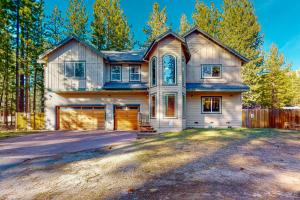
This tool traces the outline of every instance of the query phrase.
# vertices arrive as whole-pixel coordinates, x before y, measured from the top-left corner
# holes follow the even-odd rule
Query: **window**
[[[174,56],[170,55],[166,55],[162,57],[163,65],[163,84],[166,85],[175,85],[176,83],[176,60]]]
[[[140,65],[131,65],[130,68],[130,76],[129,74],[130,78],[129,76],[130,81],[140,81],[141,76],[140,69]]]
[[[152,58],[150,63],[151,67],[150,69],[152,70],[150,71],[151,77],[151,86],[156,86],[157,82],[156,84],[156,80],[157,66],[156,68],[157,64],[157,60],[156,57],[154,57]]]
[[[202,97],[202,113],[221,113],[221,97]]]
[[[184,88],[186,85],[186,64],[184,63],[182,63],[182,84]]]
[[[85,76],[85,62],[81,61],[74,61],[74,62],[69,61],[64,63],[65,67],[65,77],[72,78],[84,78]]]
[[[151,118],[156,118],[156,96],[157,95],[153,94],[151,96],[150,102],[151,100],[150,105],[150,107],[151,111],[150,109]]]
[[[164,96],[164,100],[165,106],[164,113],[166,118],[175,118],[176,116],[176,106],[177,98],[176,94],[165,94]]]
[[[202,73],[201,73],[202,78],[221,78],[221,65],[202,65],[201,70],[202,68]]]
[[[122,73],[121,71],[122,69],[120,65],[112,65],[111,68],[111,81],[121,81],[121,77]]]
[[[186,116],[186,96],[184,93],[182,96],[182,106],[183,118],[187,117]]]

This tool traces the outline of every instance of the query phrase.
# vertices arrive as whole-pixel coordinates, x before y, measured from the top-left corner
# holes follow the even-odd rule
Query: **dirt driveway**
[[[38,134],[33,134],[4,140],[0,140],[0,170],[2,170],[16,165],[27,160],[44,157],[87,150],[99,148],[110,145],[114,145],[119,143],[131,141],[136,139],[136,133],[132,132],[116,132],[94,131],[58,131],[54,132],[46,132]]]
[[[19,165],[0,172],[0,199],[147,199],[292,199],[300,199],[300,132],[265,129],[192,129],[177,133],[168,133],[111,147],[30,160]]]

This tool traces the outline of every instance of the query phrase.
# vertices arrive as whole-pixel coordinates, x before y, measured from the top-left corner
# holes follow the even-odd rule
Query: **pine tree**
[[[94,20],[92,23],[92,29],[93,31],[92,36],[92,40],[93,44],[97,46],[98,49],[103,50],[118,50],[131,49],[133,45],[132,38],[130,31],[130,27],[124,14],[120,6],[119,0],[96,0],[93,6],[93,10]]]
[[[203,30],[209,34],[215,37],[218,37],[219,25],[221,14],[219,10],[215,7],[214,3],[211,3],[210,7],[208,6],[202,1],[197,0],[195,5],[195,9],[192,17],[195,25],[196,25]]]
[[[268,108],[280,108],[287,105],[290,105],[292,100],[294,96],[294,92],[293,92],[291,76],[290,65],[285,64],[284,54],[279,54],[278,49],[275,45],[272,45],[268,54],[265,59],[259,79],[259,88],[258,92],[260,97],[257,102],[262,106]]]
[[[182,35],[188,31],[191,27],[192,26],[188,23],[187,18],[185,14],[183,14],[180,19],[180,27],[179,34]]]
[[[46,34],[49,44],[50,47],[52,47],[56,45],[63,39],[64,35],[65,34],[63,34],[65,30],[64,29],[65,24],[64,23],[64,19],[62,16],[61,12],[58,7],[59,6],[55,5],[50,16],[49,16],[47,21],[46,24]]]
[[[164,7],[161,11],[159,5],[156,1],[153,6],[153,10],[151,14],[147,23],[146,27],[144,27],[143,31],[147,36],[146,44],[148,44],[152,42],[155,38],[168,30],[167,22],[166,7]]]
[[[254,11],[253,5],[247,0],[238,0],[234,1],[228,0],[224,0],[222,19],[220,23],[219,34],[219,39],[228,46],[234,49],[246,57],[251,61],[242,67],[242,76],[244,83],[250,86],[250,91],[243,94],[243,101],[245,107],[253,106],[258,98],[257,93],[257,75],[259,70],[259,66],[262,64],[261,49],[263,39],[260,33],[261,29]]]
[[[85,6],[83,0],[69,0],[69,6],[67,10],[66,29],[67,29],[66,32],[68,35],[72,35],[73,34],[83,39],[87,38],[87,29],[88,15],[87,15]]]

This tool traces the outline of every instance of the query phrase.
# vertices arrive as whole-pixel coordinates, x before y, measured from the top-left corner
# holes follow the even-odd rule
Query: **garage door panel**
[[[59,118],[60,118],[59,122],[60,124],[59,125],[61,130],[89,130],[104,129],[105,127],[105,112],[104,107],[101,111],[99,108],[95,109],[92,107],[76,107],[76,108],[69,107],[66,109],[61,109],[59,113]]]
[[[138,118],[137,120],[138,112],[138,108],[132,109],[132,107],[129,111],[129,109],[115,109],[115,129],[118,130],[137,130],[138,128]]]

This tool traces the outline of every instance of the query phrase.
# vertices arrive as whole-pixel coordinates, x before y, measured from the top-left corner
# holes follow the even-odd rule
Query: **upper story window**
[[[120,65],[111,65],[111,81],[121,81],[122,79],[122,66]]]
[[[215,64],[205,64],[201,66],[201,77],[204,78],[221,78],[221,75],[222,65],[218,64],[214,65]]]
[[[176,78],[177,80],[176,73],[177,69],[176,68],[176,58],[174,56],[170,55],[164,55],[162,59],[163,65],[163,84],[166,85],[175,85],[176,83]]]
[[[72,78],[85,78],[85,62],[83,61],[65,61],[64,63],[65,71],[64,69],[65,75],[65,77]]]
[[[203,97],[201,98],[202,102],[202,113],[221,113],[221,97]]]
[[[130,81],[139,81],[141,80],[141,76],[140,67],[141,69],[140,65],[131,65],[130,68],[130,72],[129,77]]]
[[[150,66],[150,72],[151,82],[151,86],[156,86],[157,84],[156,76],[157,72],[157,59],[158,58],[154,57],[151,59]]]

